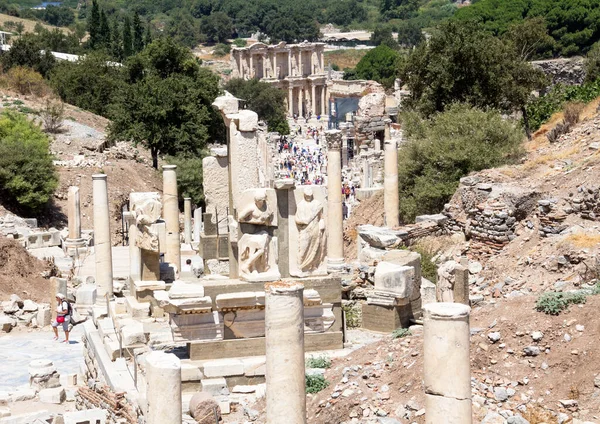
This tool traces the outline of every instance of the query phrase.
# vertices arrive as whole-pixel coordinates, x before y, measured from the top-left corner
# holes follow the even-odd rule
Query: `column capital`
[[[107,179],[107,175],[105,174],[93,174],[92,177],[93,180],[105,180]]]
[[[163,171],[170,170],[176,170],[177,166],[178,165],[163,165],[162,167]]]
[[[340,150],[342,145],[342,132],[339,130],[326,130],[325,133],[327,144],[329,150]]]

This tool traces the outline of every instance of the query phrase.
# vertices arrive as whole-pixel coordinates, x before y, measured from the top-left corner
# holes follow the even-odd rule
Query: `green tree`
[[[98,47],[101,41],[101,27],[101,19],[99,7],[97,1],[93,0],[92,3],[92,8],[88,20],[88,31],[90,35],[89,40],[89,44],[90,48],[94,49]]]
[[[408,113],[403,116],[403,127],[405,136],[409,141],[400,148],[399,155],[398,176],[400,196],[403,200],[400,207],[402,219],[406,222],[411,221],[416,215],[440,212],[457,188],[460,178],[472,172],[498,166],[516,161],[522,152],[521,144],[524,137],[522,130],[509,120],[504,119],[500,113],[492,110],[486,112],[463,104],[455,104],[448,107],[446,111],[432,116],[430,120],[424,120],[416,113]]]
[[[15,24],[15,29],[18,35],[22,35],[22,32],[23,34],[25,28],[23,22],[20,22],[20,21]]]
[[[137,53],[143,50],[144,44],[143,27],[139,16],[136,11],[133,18],[133,53]]]
[[[401,21],[398,25],[398,34],[397,38],[400,45],[407,48],[410,48],[415,46],[422,42],[424,38],[423,36],[421,27],[413,20],[406,21]]]
[[[123,26],[123,33],[122,37],[123,49],[123,57],[126,58],[133,54],[133,44],[131,27],[131,23],[129,17],[125,15]]]
[[[58,64],[53,71],[50,77],[50,83],[61,99],[65,102],[103,116],[108,116],[108,109],[118,93],[122,91],[125,83],[120,68],[109,64],[111,58],[104,53],[96,52],[87,55],[74,63],[65,61]]]
[[[599,43],[594,44],[588,53],[585,62],[586,77],[585,78],[586,82],[592,82],[598,80],[600,77],[600,41]]]
[[[512,24],[504,35],[504,40],[513,44],[518,56],[523,60],[528,61],[541,56],[544,52],[552,50],[555,43],[552,37],[549,35],[544,18],[540,17],[534,17]]]
[[[205,41],[205,36],[200,33],[199,26],[189,14],[184,14],[183,12],[179,12],[172,15],[167,24],[165,31],[166,34],[178,42],[190,48],[194,48],[200,42]]]
[[[121,32],[119,28],[118,21],[114,19],[113,23],[113,27],[111,31],[111,46],[110,51],[113,58],[117,61],[121,61],[123,58],[123,45],[121,36]]]
[[[477,28],[476,24],[466,25],[462,23],[448,22],[435,32],[427,43],[423,43],[410,53],[407,63],[401,68],[400,78],[406,82],[412,94],[406,101],[406,107],[418,109],[425,117],[441,111],[453,103],[462,102],[481,108],[496,108],[507,112],[522,111],[532,91],[543,86],[544,80],[543,73],[535,69],[518,55],[515,46],[511,43],[506,43],[484,31]]]
[[[370,40],[372,44],[376,46],[385,45],[390,48],[394,49],[398,48],[398,43],[394,40],[391,27],[387,26],[377,26],[371,35]]]
[[[239,98],[244,99],[247,108],[257,113],[260,119],[267,123],[269,131],[278,132],[283,135],[289,134],[289,127],[286,116],[285,102],[285,93],[281,90],[269,84],[256,79],[246,80],[238,78],[233,78],[225,84],[224,89]]]
[[[201,29],[209,41],[213,42],[224,43],[232,36],[233,30],[233,25],[231,19],[223,12],[215,12],[210,15],[203,17],[201,23]]]
[[[362,79],[373,80],[378,82],[388,89],[393,87],[395,79],[397,78],[399,65],[401,58],[400,54],[386,45],[382,44],[377,47],[370,50],[359,62],[353,72],[345,73],[344,79]]]
[[[40,44],[39,37],[33,34],[25,34],[13,42],[10,50],[2,55],[1,60],[3,67],[5,71],[15,66],[21,66],[31,68],[46,77],[55,65],[56,61],[54,57],[49,50],[42,52],[43,48]]]
[[[149,23],[146,28],[146,31],[144,39],[144,46],[145,46],[151,43],[153,39],[152,34],[151,26]]]
[[[206,155],[206,152],[203,152],[199,155],[189,155],[181,153],[175,156],[167,156],[164,162],[177,166],[177,178],[178,192],[180,200],[186,197],[190,197],[193,204],[198,205],[204,204],[202,160]]]
[[[49,139],[38,126],[28,120],[25,115],[14,112],[3,112],[0,116],[0,194],[5,198],[13,202],[22,210],[28,213],[37,213],[49,202],[58,184],[58,180],[49,151]]]
[[[142,144],[148,147],[152,154],[153,166],[158,167],[158,154],[176,155],[182,153],[190,155],[200,155],[208,140],[218,131],[223,137],[223,124],[211,104],[219,93],[218,77],[208,70],[200,67],[188,49],[178,45],[171,38],[163,37],[156,40],[128,63],[129,83],[120,94],[112,108],[111,115],[112,121],[109,127],[109,138],[113,140],[130,140],[137,144]]]
[[[101,9],[100,16],[99,42],[99,47],[104,48],[109,48],[111,40],[110,27],[107,17],[103,9],[102,11]]]

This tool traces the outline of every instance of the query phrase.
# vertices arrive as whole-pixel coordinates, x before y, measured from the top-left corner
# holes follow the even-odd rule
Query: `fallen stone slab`
[[[66,397],[64,388],[60,387],[55,387],[57,388],[52,388],[40,390],[39,395],[40,402],[45,403],[56,404],[60,404],[65,401]]]

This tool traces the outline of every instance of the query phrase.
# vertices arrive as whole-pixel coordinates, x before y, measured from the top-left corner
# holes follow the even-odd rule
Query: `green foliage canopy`
[[[11,200],[25,212],[36,213],[50,200],[58,184],[58,180],[49,151],[49,139],[38,126],[28,121],[24,114],[13,112],[3,112],[0,116],[0,194]]]
[[[400,53],[383,44],[382,44],[377,47],[369,51],[359,62],[353,72],[349,72],[344,75],[344,79],[360,79],[373,80],[378,82],[388,89],[392,87],[398,74],[398,70],[401,59]]]

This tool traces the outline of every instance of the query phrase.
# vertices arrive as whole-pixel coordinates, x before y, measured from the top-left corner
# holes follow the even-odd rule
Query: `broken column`
[[[389,123],[386,123],[384,151],[384,199],[385,225],[391,228],[399,227],[399,203],[398,180],[398,151],[396,141],[390,138]]]
[[[163,212],[166,223],[166,249],[165,260],[172,265],[176,266],[177,270],[181,270],[181,252],[179,228],[179,214],[176,169],[177,165],[163,165]]]
[[[303,298],[304,286],[298,283],[282,281],[265,285],[266,296],[265,303],[266,369],[266,402],[267,424],[278,424],[282,423],[297,424],[306,423],[305,365],[304,358],[304,313]]]
[[[192,217],[191,198],[186,197],[184,200],[184,239],[186,244],[191,244],[192,240]]]
[[[328,215],[327,262],[328,271],[339,271],[343,266],[344,261],[343,246],[343,228],[342,195],[341,156],[342,134],[340,130],[329,130],[325,132],[328,148],[327,169],[328,209]]]
[[[181,366],[180,359],[172,353],[166,353],[162,351],[153,351],[146,356],[146,367],[147,395],[148,407],[146,419],[148,424],[181,424],[182,420],[181,377]]]
[[[470,308],[466,305],[455,303],[433,303],[423,306],[424,316],[424,379],[426,398],[426,424],[433,424],[443,423],[452,424],[468,424],[472,423],[471,398],[471,387],[469,345],[470,330],[469,325]]]
[[[81,228],[80,205],[79,187],[71,186],[68,190],[68,229],[69,231],[68,238],[73,240],[81,238]]]
[[[107,175],[103,174],[92,174],[93,184],[93,206],[94,228],[95,261],[96,271],[96,282],[98,290],[97,300],[102,301],[104,297],[107,293],[112,298],[113,290],[112,247],[111,242],[109,206],[107,184]]]

